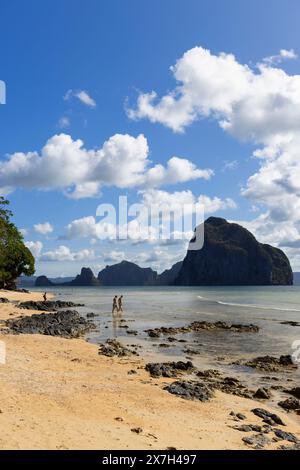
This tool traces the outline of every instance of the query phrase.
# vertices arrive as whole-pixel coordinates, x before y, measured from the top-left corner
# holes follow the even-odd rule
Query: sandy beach
[[[245,424],[261,424],[261,420],[250,411],[254,408],[259,407],[275,412],[262,402],[217,392],[214,399],[206,403],[184,400],[168,393],[162,388],[175,379],[154,379],[145,371],[142,359],[134,357],[110,358],[98,354],[98,347],[81,339],[70,339],[34,334],[13,335],[1,331],[0,340],[5,342],[7,355],[6,363],[0,365],[0,449],[165,449],[169,448],[184,449],[249,449],[242,439],[245,434],[231,427],[236,424],[229,412],[242,413],[246,416]],[[41,294],[0,291],[0,297],[7,297],[11,302],[0,304],[0,320],[36,313],[29,310],[20,310],[13,302],[23,300],[41,300]],[[298,416],[276,411],[286,424],[282,429],[293,433],[300,439],[300,421]],[[288,443],[284,441],[268,444],[265,449],[272,449]],[[137,374],[127,374],[132,369],[136,370]]]

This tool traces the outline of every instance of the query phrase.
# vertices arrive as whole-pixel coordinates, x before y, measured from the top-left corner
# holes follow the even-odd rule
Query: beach
[[[14,334],[2,332],[0,339],[6,343],[7,358],[6,363],[0,365],[0,431],[0,449],[197,449],[249,449],[242,440],[244,433],[232,428],[237,423],[232,419],[231,412],[244,414],[248,423],[261,425],[261,419],[252,413],[253,408],[260,407],[275,412],[270,407],[257,401],[216,391],[214,398],[207,402],[182,399],[167,392],[163,387],[175,380],[168,378],[152,378],[144,368],[143,358],[133,356],[121,358],[99,355],[97,345],[89,343],[83,339],[68,339],[37,334]],[[4,320],[22,315],[30,315],[37,312],[18,309],[14,303],[2,303],[0,307],[0,319]],[[276,410],[287,426],[283,428],[300,438],[300,417]],[[0,297],[7,297],[10,301],[33,300],[42,300],[41,292],[25,293],[1,291]],[[265,448],[274,449],[287,442],[270,442]],[[127,373],[135,369],[135,374]]]

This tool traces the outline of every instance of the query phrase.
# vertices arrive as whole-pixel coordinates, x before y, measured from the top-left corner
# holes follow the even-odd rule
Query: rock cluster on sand
[[[210,369],[202,371],[198,371],[190,361],[187,362],[180,361],[176,362],[154,363],[147,363],[145,369],[148,371],[152,377],[167,377],[172,378],[185,373],[191,374],[195,373],[197,377],[201,379],[201,383],[206,385],[211,391],[218,390],[224,393],[252,399],[267,399],[271,398],[270,390],[266,388],[259,388],[255,391],[251,390],[235,377],[225,377],[219,370]],[[190,381],[180,381],[182,388],[184,382],[186,387],[189,391],[197,384],[200,382]],[[167,387],[166,390],[170,391]]]
[[[160,337],[161,334],[166,335],[173,335],[183,333],[195,332],[204,330],[208,331],[223,330],[228,330],[234,332],[248,332],[255,333],[259,331],[259,327],[257,325],[249,324],[233,324],[221,321],[214,322],[200,321],[196,321],[186,326],[176,327],[163,327],[145,330],[150,337]]]
[[[295,445],[298,445],[299,441],[297,437],[293,433],[285,431],[275,426],[279,425],[283,426],[285,425],[279,416],[261,408],[256,408],[251,411],[256,415],[261,418],[265,424],[241,424],[230,427],[244,433],[256,432],[256,434],[249,435],[242,438],[243,442],[255,449],[262,449],[269,444],[283,440],[291,442]],[[236,417],[237,415],[233,412],[229,413],[235,421],[239,421]],[[243,420],[245,420],[247,416],[243,416]]]
[[[242,438],[243,442],[254,447],[254,449],[258,450],[264,448],[264,447],[272,442],[270,438],[269,438],[263,433],[259,433],[251,436],[247,436]]]
[[[225,393],[248,398],[253,398],[255,392],[249,389],[244,385],[238,379],[234,377],[225,377],[218,371],[209,369],[209,370],[197,372],[197,376],[201,378],[211,389],[215,390],[219,390]]]
[[[5,323],[8,328],[14,333],[35,334],[41,334],[55,336],[61,336],[67,338],[73,338],[78,337],[94,328],[94,324],[79,315],[78,311],[72,310],[66,310],[53,313],[43,314],[33,314],[32,316],[28,316],[15,319],[7,320]]]
[[[108,339],[104,344],[100,344],[98,353],[109,357],[117,356],[120,357],[129,356],[133,354],[137,355],[137,353],[135,350],[131,350],[122,345],[119,341],[112,339]]]
[[[145,369],[149,372],[152,377],[177,377],[179,373],[192,373],[195,369],[191,361],[186,362],[180,361],[177,362],[155,363],[150,363],[146,364]]]
[[[20,302],[18,305],[19,308],[41,311],[55,311],[62,308],[70,308],[83,306],[83,304],[79,304],[69,301],[64,301],[58,300],[54,301],[51,300],[47,301],[30,301]]]
[[[298,414],[300,414],[300,401],[297,399],[293,397],[291,397],[287,399],[279,402],[278,405],[280,406],[287,411],[294,411]]]
[[[189,390],[190,395],[193,389],[198,387],[199,383],[212,392],[213,397],[213,390],[219,390],[225,393],[247,398],[253,398],[255,392],[249,389],[244,385],[235,377],[223,377],[219,371],[214,370],[210,370],[197,372],[197,377],[201,378],[201,382],[195,381],[181,381],[179,391],[175,393],[178,388],[178,382],[173,382],[174,387],[166,387],[166,391],[180,395],[180,389]],[[154,373],[156,372],[159,374],[161,370],[165,372],[165,363],[160,364],[155,364]],[[167,369],[167,373],[170,372],[170,375],[162,375],[168,377],[177,377],[178,370],[170,368],[171,370]],[[185,363],[186,370],[190,373],[195,371],[195,367],[188,367],[187,364],[193,364],[191,363]],[[185,393],[184,391],[181,398],[185,398]]]
[[[262,408],[255,408],[251,410],[255,415],[263,419],[263,420],[267,419],[271,419],[274,423],[285,426],[285,424],[279,416],[266,410]]]
[[[7,298],[1,297],[0,298],[0,303],[9,303],[9,300]]]
[[[164,388],[170,393],[178,396],[185,399],[191,400],[196,399],[202,401],[202,402],[207,401],[214,397],[213,391],[207,385],[202,382],[176,381],[169,385]]]
[[[283,355],[278,358],[271,356],[263,356],[254,358],[250,360],[242,360],[236,361],[232,364],[247,366],[253,368],[258,369],[269,372],[277,372],[286,369],[296,369],[297,365],[293,363],[292,357],[289,355]]]

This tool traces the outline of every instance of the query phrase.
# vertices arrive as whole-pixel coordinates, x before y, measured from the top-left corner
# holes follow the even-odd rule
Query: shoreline
[[[247,424],[261,424],[261,420],[250,411],[254,408],[262,407],[279,415],[287,425],[281,429],[294,433],[300,439],[300,424],[295,417],[261,402],[216,391],[214,398],[207,402],[185,400],[170,394],[162,388],[166,385],[172,383],[175,379],[163,378],[151,378],[144,368],[145,363],[140,357],[110,358],[98,354],[98,346],[83,339],[71,339],[35,334],[4,334],[0,331],[0,340],[6,342],[7,364],[0,364],[0,410],[0,449],[165,449],[169,448],[184,449],[250,449],[242,440],[246,434],[231,427],[237,424],[230,415],[231,411],[245,415]],[[18,309],[13,303],[0,304],[0,319],[4,320],[22,315],[30,315],[38,312]],[[0,291],[0,297],[7,297],[10,301],[29,300],[41,300],[43,294],[39,292],[28,293]],[[272,449],[289,442],[272,443],[264,448]],[[136,370],[136,374],[127,374],[132,369]]]

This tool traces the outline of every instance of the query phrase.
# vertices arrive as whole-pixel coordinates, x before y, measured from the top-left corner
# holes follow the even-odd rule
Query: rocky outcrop
[[[118,341],[114,339],[108,339],[104,344],[100,344],[98,354],[103,355],[110,357],[116,356],[118,357],[122,357],[129,356],[133,354],[137,355],[137,354],[136,350],[131,350],[124,346]]]
[[[252,324],[233,324],[221,321],[214,322],[200,321],[196,321],[186,326],[174,327],[163,327],[144,330],[151,337],[160,337],[161,334],[166,335],[173,335],[181,333],[186,333],[195,332],[203,330],[210,331],[227,330],[229,331],[242,333],[244,332],[257,333],[259,330],[259,326]]]
[[[257,357],[249,360],[243,361],[245,360],[239,360],[233,363],[235,365],[240,365],[249,367],[268,372],[276,372],[288,369],[297,369],[298,365],[293,362],[291,355],[281,355],[279,358],[271,356],[263,356]]]
[[[259,243],[249,231],[235,223],[229,223],[223,218],[209,217],[204,224],[204,244],[202,249],[188,251],[181,268],[174,282],[175,285],[291,285],[293,281],[293,275],[288,258],[281,250],[266,244]]]
[[[178,396],[181,398],[189,400],[199,400],[203,402],[208,401],[214,397],[213,391],[205,384],[201,382],[177,381],[165,387],[165,389],[170,393]]]
[[[173,378],[178,376],[178,374],[186,373],[190,373],[196,370],[193,365],[189,360],[188,362],[178,361],[179,362],[156,363],[146,363],[145,369],[150,373],[151,377],[164,377]]]
[[[23,317],[6,321],[6,325],[14,334],[41,334],[55,336],[61,336],[67,338],[73,338],[78,337],[96,327],[93,323],[80,316],[78,312],[74,310],[67,310],[53,313],[41,314],[34,314],[30,316]]]
[[[81,273],[77,275],[75,279],[68,283],[63,284],[63,285],[76,286],[98,286],[100,285],[100,281],[94,276],[93,271],[89,268],[84,267],[81,269]]]
[[[35,286],[38,287],[43,287],[54,286],[55,284],[46,277],[48,276],[43,275],[42,276],[38,276],[35,281]]]
[[[157,278],[157,272],[152,270],[151,268],[142,268],[134,263],[126,261],[123,261],[114,265],[108,266],[98,273],[98,279],[100,283],[105,286],[132,286],[155,285]]]
[[[20,302],[18,305],[19,308],[30,310],[45,311],[53,312],[63,308],[78,307],[84,306],[83,304],[75,303],[71,301],[54,300],[50,300],[48,301],[28,301]]]

